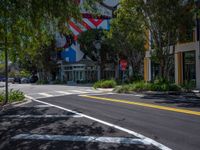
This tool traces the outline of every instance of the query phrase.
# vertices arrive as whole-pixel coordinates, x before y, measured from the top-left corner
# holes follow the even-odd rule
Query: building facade
[[[62,49],[61,53],[60,51],[60,56],[61,60],[59,60],[58,65],[59,74],[58,76],[61,81],[76,83],[81,82],[93,82],[101,79],[102,78],[114,78],[115,76],[115,67],[113,67],[114,63],[110,65],[110,64],[104,65],[106,66],[104,70],[100,69],[100,62],[96,61],[94,61],[83,53],[83,50],[81,50],[81,46],[78,42],[78,36],[83,32],[94,29],[100,29],[109,30],[110,28],[110,20],[112,17],[113,13],[113,9],[118,5],[119,1],[120,0],[113,0],[111,1],[105,0],[101,3],[96,3],[98,9],[97,11],[102,15],[94,19],[92,16],[88,11],[81,7],[81,12],[83,16],[83,17],[82,21],[78,21],[72,18],[67,24],[67,29],[68,27],[71,31],[73,35],[73,42],[67,42],[72,40],[69,36],[59,35],[61,34],[57,33],[55,38],[56,40],[56,47]],[[85,0],[80,0],[80,6],[82,6],[84,1]],[[94,42],[98,40],[94,39]],[[67,43],[72,43],[70,44]],[[93,44],[95,43],[90,43]]]
[[[180,85],[189,83],[193,84],[195,88],[200,89],[200,52],[199,31],[199,24],[198,22],[196,26],[194,29],[191,33],[187,42],[178,42],[175,47],[175,52],[172,57],[173,57],[173,64],[174,70],[171,74],[173,79],[175,83]],[[150,81],[154,80],[156,75],[158,74],[159,68],[159,64],[154,64],[151,60],[151,51],[152,51],[151,47],[151,43],[150,42],[146,44],[146,50],[147,48],[146,54],[144,60],[144,80],[146,81]],[[148,38],[151,39],[151,35],[152,34],[148,33]]]

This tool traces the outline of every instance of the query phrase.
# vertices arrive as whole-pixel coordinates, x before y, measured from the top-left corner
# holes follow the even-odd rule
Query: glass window
[[[184,83],[187,83],[192,82],[192,83],[195,87],[196,81],[196,64],[195,59],[196,61],[196,56],[195,51],[191,51],[189,52],[184,52],[183,55],[183,77]]]

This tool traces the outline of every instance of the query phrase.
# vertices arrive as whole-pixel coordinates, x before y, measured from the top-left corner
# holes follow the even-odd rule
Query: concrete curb
[[[16,102],[5,104],[7,105],[1,106],[0,107],[0,111],[6,110],[14,107],[20,107],[21,106],[29,103],[33,101],[32,100],[27,98],[26,98],[22,101]]]
[[[115,89],[113,88],[96,88],[95,90],[106,92],[111,92]]]

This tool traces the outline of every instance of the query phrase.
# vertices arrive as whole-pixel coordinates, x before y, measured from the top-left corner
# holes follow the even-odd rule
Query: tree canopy
[[[108,35],[109,39],[112,44],[114,48],[119,54],[121,58],[125,57],[128,61],[133,70],[133,75],[137,75],[140,73],[144,55],[145,35],[145,31],[144,24],[142,19],[142,15],[138,12],[136,7],[133,7],[133,5],[134,1],[128,0],[122,0],[120,4],[120,8],[115,12],[115,16],[116,16],[113,20],[111,24],[111,30],[109,34]]]

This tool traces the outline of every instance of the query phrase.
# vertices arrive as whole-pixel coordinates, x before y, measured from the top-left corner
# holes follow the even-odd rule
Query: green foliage
[[[39,80],[35,83],[40,85],[41,83],[41,85],[44,84],[49,84],[49,81],[45,80]]]
[[[163,80],[159,81],[158,80],[153,83],[146,82],[142,81],[131,83],[133,84],[124,85],[121,87],[115,89],[115,91],[119,92],[120,93],[124,93],[134,91],[180,91],[181,89],[178,85],[170,83],[165,80],[161,81]]]
[[[17,75],[18,77],[18,72],[14,71],[12,71],[8,73],[8,76],[12,78],[16,77]]]
[[[18,90],[15,90],[11,89],[8,94],[8,100],[10,103],[19,101],[23,101],[25,98],[24,93]],[[0,95],[0,103],[2,103],[5,97],[5,92],[1,92]]]
[[[186,82],[180,86],[187,92],[191,92],[195,87],[195,82],[191,81],[187,82]]]
[[[95,88],[113,88],[117,85],[116,81],[112,79],[113,80],[101,80],[96,82],[93,86]]]
[[[31,73],[30,72],[26,70],[23,70],[19,72],[19,76],[22,77],[23,77],[27,78],[31,76]]]
[[[53,84],[66,84],[66,82],[64,81],[58,80],[56,80],[51,83]]]
[[[1,42],[0,48],[5,46],[9,53],[9,58],[12,62],[16,62],[23,66],[26,66],[26,68],[40,67],[45,69],[43,61],[47,58],[42,56],[49,56],[43,54],[44,48],[50,46],[54,41],[55,33],[60,32],[58,33],[64,34],[69,33],[69,28],[65,25],[70,18],[81,19],[80,8],[76,0],[40,0],[30,0],[26,1],[16,0],[1,0],[0,9],[0,44]],[[96,0],[85,0],[83,5],[89,7],[96,2]],[[3,53],[0,57],[2,61],[3,57]]]
[[[147,1],[145,4],[144,1],[136,0],[135,1],[135,6],[136,8],[137,6],[144,16],[144,21],[147,28],[151,33],[152,39],[154,39],[149,42],[152,42],[154,46],[153,48],[154,50],[151,55],[155,62],[160,64],[160,76],[167,78],[168,76],[167,71],[168,73],[170,69],[174,69],[170,66],[172,66],[170,58],[171,55],[170,46],[174,46],[177,42],[178,36],[186,30],[187,31],[192,31],[194,26],[194,22],[193,17],[194,15],[191,10],[192,10],[193,4],[194,1],[188,1],[178,0],[174,1],[162,0],[155,0]]]
[[[134,75],[138,75],[141,69],[141,66],[143,62],[144,52],[145,39],[145,35],[144,24],[142,18],[142,13],[138,12],[136,7],[133,7],[134,0],[122,0],[120,4],[120,8],[115,12],[115,17],[112,21],[111,23],[111,27],[110,31],[107,36],[108,36],[108,41],[114,48],[115,52],[119,54],[120,58],[124,58],[128,60],[129,65],[133,68],[134,72],[133,73]]]
[[[21,71],[12,71],[8,73],[8,76],[14,78],[14,77],[18,77],[22,78],[23,77],[27,78],[31,76],[31,73],[29,71],[23,70]]]

